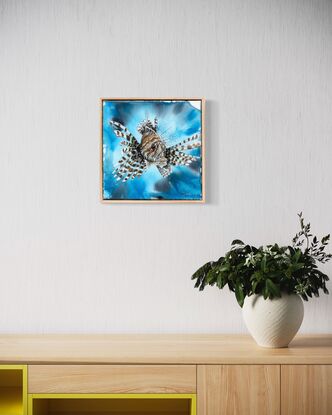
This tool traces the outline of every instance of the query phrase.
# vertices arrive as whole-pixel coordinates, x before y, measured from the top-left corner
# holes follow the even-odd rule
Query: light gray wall
[[[65,332],[244,332],[245,328],[233,295],[213,289],[198,294],[190,280],[192,272],[205,261],[219,257],[236,237],[254,244],[274,242],[288,243],[298,227],[296,213],[302,210],[318,234],[332,231],[332,143],[332,2],[299,0],[186,0],[32,1],[0,0],[0,176],[1,204],[0,227],[0,331]],[[203,205],[102,205],[99,201],[99,99],[103,97],[205,97],[207,101],[207,203]],[[324,296],[305,305],[305,319],[302,330],[308,332],[332,332],[332,297]],[[332,275],[332,263],[325,269]]]

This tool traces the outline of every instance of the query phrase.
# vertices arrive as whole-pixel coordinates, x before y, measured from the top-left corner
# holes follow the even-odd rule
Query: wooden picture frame
[[[100,98],[101,111],[100,126],[100,201],[105,204],[122,203],[205,203],[205,98]],[[187,139],[183,140],[182,136],[178,143],[173,141],[171,147],[177,145],[184,149],[182,155],[187,157],[181,160],[179,165],[172,164],[165,169],[170,169],[165,173],[162,167],[157,166],[160,174],[164,173],[168,176],[160,176],[162,183],[172,176],[173,168],[176,172],[176,179],[181,176],[182,169],[188,169],[187,174],[188,174],[190,164],[195,162],[198,166],[194,172],[196,174],[195,183],[198,183],[197,174],[199,170],[200,184],[200,191],[198,186],[195,187],[195,198],[191,199],[186,195],[181,199],[181,194],[175,198],[160,197],[156,198],[122,198],[118,198],[113,195],[109,198],[105,197],[107,194],[105,182],[105,177],[111,178],[114,183],[114,179],[111,175],[109,166],[113,166],[112,174],[124,189],[127,184],[132,184],[134,180],[140,180],[142,176],[154,163],[148,164],[143,173],[133,173],[123,172],[123,164],[116,167],[115,162],[109,163],[107,176],[105,172],[105,160],[112,152],[104,142],[118,139],[120,144],[130,146],[131,143],[127,144],[127,139],[130,140],[130,135],[138,146],[137,132],[123,124],[121,117],[114,117],[108,120],[109,106],[113,111],[119,107],[123,113],[123,107],[134,108],[133,103],[138,104],[137,108],[154,106],[161,107],[163,112],[162,105],[167,106],[167,110],[173,105],[182,106],[188,111],[188,104],[200,105],[200,109],[192,110],[194,114],[196,125],[199,119],[200,125],[199,131],[192,135],[188,133]],[[145,117],[136,128],[143,124],[142,128],[155,128],[155,132],[159,128],[157,116],[152,122],[149,117]],[[197,141],[200,145],[195,144],[193,136],[198,136]],[[135,166],[136,161],[130,162],[129,168],[134,164]],[[122,152],[122,159],[128,155],[123,156],[123,149],[120,145]],[[192,151],[200,156],[191,155]],[[189,144],[183,144],[183,141],[189,141]],[[153,122],[154,122],[158,125],[153,127]],[[159,131],[155,135],[159,138]],[[107,132],[107,138],[103,137]],[[183,163],[188,160],[188,164]],[[191,148],[190,142],[193,143]],[[119,147],[119,143],[115,144]],[[116,138],[112,137],[116,135]],[[138,175],[137,179],[135,175]],[[178,150],[176,149],[178,155]]]

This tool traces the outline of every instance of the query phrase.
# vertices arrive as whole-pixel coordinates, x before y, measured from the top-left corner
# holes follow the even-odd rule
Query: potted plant
[[[330,239],[330,235],[325,236],[320,240],[311,234],[310,222],[306,225],[301,212],[299,216],[301,230],[292,239],[292,245],[280,246],[278,244],[256,247],[244,243],[240,240],[233,240],[230,251],[216,261],[208,262],[197,270],[192,277],[195,281],[195,287],[202,291],[208,285],[223,289],[226,285],[235,295],[238,303],[243,309],[243,316],[248,329],[256,341],[258,345],[265,347],[287,347],[301,326],[304,312],[302,299],[306,301],[313,296],[318,297],[321,289],[325,294],[329,294],[326,283],[330,278],[317,267],[319,263],[325,264],[332,256],[324,251]]]

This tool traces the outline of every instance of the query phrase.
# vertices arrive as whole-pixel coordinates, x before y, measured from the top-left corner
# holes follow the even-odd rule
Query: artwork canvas
[[[101,151],[101,190],[103,202],[204,202],[204,99],[101,99],[102,106]]]

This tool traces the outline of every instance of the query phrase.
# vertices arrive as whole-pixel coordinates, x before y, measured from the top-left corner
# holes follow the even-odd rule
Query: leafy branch
[[[246,296],[257,294],[263,295],[264,299],[280,297],[283,292],[299,294],[306,301],[313,296],[318,297],[321,289],[325,294],[329,293],[325,283],[329,280],[327,275],[318,269],[317,262],[325,263],[331,259],[332,255],[324,251],[329,242],[330,235],[326,235],[319,241],[317,237],[312,235],[310,222],[306,225],[301,212],[299,216],[300,224],[300,231],[293,237],[292,246],[279,246],[278,244],[256,247],[246,244],[237,239],[232,242],[230,251],[216,261],[211,261],[205,264],[196,271],[191,278],[195,281],[195,287],[202,291],[207,285],[216,286],[222,290],[226,285],[235,295],[238,303],[242,307]],[[304,243],[306,247],[303,249]]]
[[[318,261],[322,263],[326,263],[328,261],[332,258],[332,254],[325,253],[325,249],[329,242],[330,238],[330,234],[326,235],[319,241],[315,235],[314,238],[310,231],[311,226],[310,223],[304,225],[304,219],[301,211],[298,215],[299,217],[301,230],[295,235],[292,241],[293,243],[293,247],[296,248],[301,247],[306,240],[306,253],[308,253]]]

